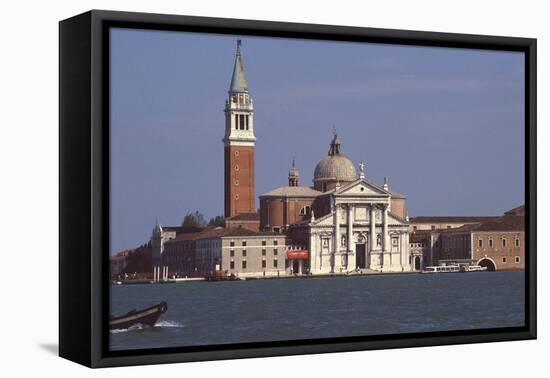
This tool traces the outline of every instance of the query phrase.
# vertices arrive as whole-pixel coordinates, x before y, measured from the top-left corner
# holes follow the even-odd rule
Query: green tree
[[[219,215],[210,219],[208,223],[208,226],[221,227],[223,227],[225,223],[225,219],[223,215]]]
[[[197,211],[192,212],[185,215],[182,221],[182,226],[193,227],[203,227],[206,225],[206,221],[203,214],[201,213],[197,210]]]

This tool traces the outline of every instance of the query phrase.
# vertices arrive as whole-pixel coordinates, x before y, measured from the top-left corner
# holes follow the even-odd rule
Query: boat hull
[[[161,302],[161,303],[139,311],[133,310],[124,315],[110,318],[109,323],[110,330],[114,330],[127,329],[133,326],[153,327],[161,315],[167,311],[167,306],[166,302]]]

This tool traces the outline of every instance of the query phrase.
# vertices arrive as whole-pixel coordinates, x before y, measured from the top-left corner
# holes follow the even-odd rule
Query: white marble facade
[[[399,218],[391,213],[391,193],[363,179],[358,180],[344,187],[338,187],[330,193],[331,209],[330,213],[311,221],[308,225],[310,257],[310,273],[315,274],[342,273],[358,271],[364,272],[368,271],[397,272],[409,271],[409,243],[408,224],[407,220]]]

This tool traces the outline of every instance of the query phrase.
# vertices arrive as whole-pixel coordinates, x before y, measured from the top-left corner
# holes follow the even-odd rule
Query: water
[[[168,310],[153,328],[137,328],[110,333],[111,350],[117,350],[304,339],[351,336],[524,326],[524,271],[510,272],[490,272],[457,274],[419,274],[251,281],[221,282],[191,282],[179,284],[151,285],[111,285],[112,314],[121,314],[135,308],[144,308],[163,300],[168,303]]]

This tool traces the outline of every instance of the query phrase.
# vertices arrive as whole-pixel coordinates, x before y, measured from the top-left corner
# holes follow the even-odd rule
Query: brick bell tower
[[[225,210],[224,214],[226,218],[242,213],[256,213],[255,198],[255,143],[253,115],[253,103],[249,93],[240,51],[241,41],[238,39],[233,75],[224,110],[225,114],[224,161]]]

